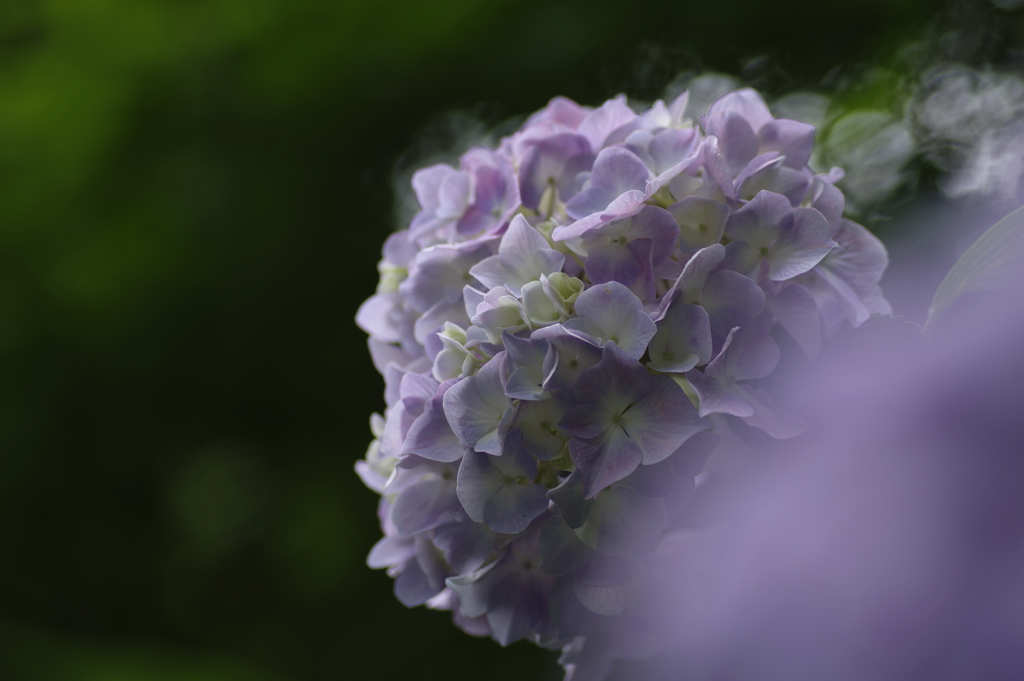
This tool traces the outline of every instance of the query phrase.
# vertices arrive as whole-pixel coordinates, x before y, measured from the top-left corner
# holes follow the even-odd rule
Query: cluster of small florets
[[[382,495],[378,512],[385,536],[370,552],[369,566],[389,569],[400,602],[452,610],[456,624],[471,634],[491,636],[504,646],[521,638],[564,651],[562,661],[573,678],[601,678],[613,658],[648,655],[667,634],[651,614],[667,610],[657,582],[686,578],[675,559],[691,555],[689,534],[672,529],[710,455],[736,440],[736,430],[756,428],[779,440],[797,436],[805,425],[777,405],[762,383],[780,361],[779,336],[787,335],[811,357],[846,321],[855,326],[888,308],[877,285],[887,263],[885,249],[866,229],[844,218],[839,168],[817,175],[808,166],[816,129],[797,120],[775,119],[757,92],[747,89],[721,96],[695,124],[686,118],[687,94],[637,114],[620,96],[593,110],[558,97],[494,149],[472,148],[455,168],[440,164],[417,171],[412,182],[421,211],[384,243],[379,290],[358,311],[375,364],[385,377],[387,410],[370,421],[376,439],[356,469],[368,486]]]

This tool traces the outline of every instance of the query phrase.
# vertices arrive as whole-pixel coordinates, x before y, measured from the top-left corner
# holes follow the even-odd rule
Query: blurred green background
[[[929,0],[812,0],[624,3],[595,0],[0,0],[0,678],[18,681],[235,681],[349,679],[560,679],[554,657],[523,642],[504,648],[457,632],[446,613],[405,609],[391,596],[391,579],[364,567],[364,556],[379,536],[375,498],[351,471],[370,439],[368,415],[383,408],[382,387],[352,317],[374,289],[380,244],[394,226],[392,176],[460,135],[441,113],[461,109],[489,126],[540,107],[558,93],[592,105],[620,91],[652,100],[679,71],[733,73],[773,94],[832,85],[892,59],[907,40],[927,33],[942,4]],[[853,93],[867,105],[887,106],[871,88]]]

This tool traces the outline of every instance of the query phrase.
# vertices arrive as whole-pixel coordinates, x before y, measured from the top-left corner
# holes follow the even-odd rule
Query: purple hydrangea
[[[593,110],[558,97],[494,149],[473,148],[455,168],[439,164],[416,172],[412,181],[421,211],[385,243],[378,290],[357,312],[376,366],[385,377],[387,410],[372,420],[374,440],[356,472],[381,496],[379,511],[384,536],[372,549],[368,565],[389,570],[400,602],[453,611],[455,623],[470,634],[490,636],[503,646],[522,638],[561,652],[568,679],[599,681],[616,658],[644,657],[671,644],[672,634],[653,624],[669,612],[699,610],[699,600],[666,604],[658,584],[695,573],[701,544],[675,523],[696,489],[758,429],[775,440],[797,437],[807,426],[772,397],[767,380],[780,360],[780,341],[815,357],[824,339],[890,309],[877,286],[888,260],[883,245],[864,228],[842,218],[841,169],[819,175],[808,166],[816,130],[808,124],[774,117],[758,93],[746,88],[720,97],[694,122],[687,118],[687,94],[637,113],[620,96]]]

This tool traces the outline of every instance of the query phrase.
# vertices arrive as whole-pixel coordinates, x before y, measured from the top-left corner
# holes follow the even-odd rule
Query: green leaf
[[[1019,208],[1003,218],[990,228],[960,257],[941,282],[934,296],[924,328],[926,334],[955,302],[965,293],[1009,288],[1019,285],[1024,279],[1024,208]]]

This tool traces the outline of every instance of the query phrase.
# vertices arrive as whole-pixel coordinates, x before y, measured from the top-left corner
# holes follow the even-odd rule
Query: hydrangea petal
[[[709,116],[707,124],[708,134],[716,137],[722,154],[727,162],[732,175],[736,176],[758,154],[758,139],[750,125],[740,114],[734,111],[726,110],[717,115]]]
[[[521,401],[516,407],[515,415],[509,426],[509,436],[518,429],[522,444],[530,455],[541,461],[548,461],[560,455],[563,451],[570,434],[557,425],[571,407],[573,401],[564,393],[559,392],[542,401]]]
[[[664,510],[659,501],[640,492],[626,487],[615,486],[605,490],[595,498],[588,512],[586,521],[575,533],[584,543],[602,553],[625,558],[641,558],[650,552],[660,542],[664,519]]]
[[[400,564],[412,558],[415,554],[414,542],[410,539],[398,536],[385,536],[372,547],[366,561],[368,566],[372,568],[382,568]]]
[[[732,214],[727,221],[725,233],[730,239],[743,241],[753,249],[769,248],[781,235],[783,221],[793,210],[788,199],[782,195],[762,190],[747,204]]]
[[[792,221],[790,225],[770,247],[767,259],[769,266],[769,277],[776,281],[784,281],[810,270],[821,261],[836,244],[832,241],[827,221],[818,211],[812,208],[797,208],[792,210]]]
[[[745,88],[720,96],[710,104],[707,114],[709,118],[725,111],[733,111],[741,115],[755,132],[759,131],[763,126],[775,120],[760,94],[751,88]]]
[[[563,518],[570,528],[576,529],[584,523],[592,501],[585,499],[584,493],[582,472],[577,468],[556,487],[548,491],[547,496],[558,506]]]
[[[601,331],[599,340],[606,342],[614,342],[628,354],[638,359],[643,355],[648,343],[656,331],[655,323],[644,313],[642,302],[628,288],[617,282],[609,282],[604,284],[595,285],[581,293],[575,304],[575,309],[578,317],[567,321],[564,326],[571,329],[579,324],[578,319],[586,319],[597,325]]]
[[[541,570],[550,576],[559,576],[571,573],[583,567],[592,557],[592,550],[578,538],[573,529],[568,526],[563,518],[558,516],[552,516],[542,522],[540,530],[540,538]]]
[[[517,215],[501,239],[498,255],[483,259],[469,270],[469,274],[479,280],[489,289],[504,285],[514,296],[520,296],[523,285],[539,279],[541,275],[548,275],[561,270],[565,256],[549,248],[548,242],[536,229],[531,226],[522,215]]]
[[[433,541],[444,554],[446,561],[457,574],[465,574],[480,568],[497,547],[499,536],[484,524],[473,522],[464,515],[461,520],[439,526],[434,533]]]
[[[587,114],[580,123],[578,131],[589,142],[591,150],[596,152],[602,149],[606,140],[611,133],[632,122],[637,118],[637,114],[630,109],[622,99],[616,98],[607,101],[600,107]]]
[[[453,519],[460,506],[455,487],[455,480],[453,476],[447,479],[440,477],[423,480],[402,491],[396,500],[391,511],[391,519],[400,534],[405,537],[430,529]]]
[[[693,196],[684,199],[668,207],[668,211],[676,220],[680,228],[680,247],[685,251],[695,251],[718,243],[721,239],[730,210],[726,204],[705,197]]]
[[[506,366],[509,374],[505,382],[504,391],[509,398],[524,400],[544,400],[548,395],[545,385],[556,368],[558,360],[557,351],[545,340],[521,339],[505,332],[503,336]]]
[[[552,186],[556,188],[561,199],[571,187],[575,173],[591,169],[595,157],[587,140],[583,136],[571,133],[562,133],[553,135],[532,144],[526,152],[520,165],[520,192],[523,205],[532,210],[537,210],[545,190]]]
[[[622,415],[622,428],[640,448],[643,464],[654,464],[672,455],[684,441],[692,435],[709,427],[709,423],[699,416],[680,386],[668,376],[653,376],[651,390]]]
[[[572,459],[582,474],[586,499],[593,499],[604,488],[626,477],[642,463],[642,453],[639,447],[626,433],[621,426],[613,425],[594,438],[588,439],[573,436],[569,446]]]
[[[487,620],[494,638],[501,646],[506,646],[515,641],[529,637],[546,613],[546,591],[541,583],[539,570],[535,570],[533,575],[520,572],[511,575],[492,592],[487,613]]]
[[[444,395],[455,381],[451,380],[440,385],[436,393],[425,406],[423,412],[410,427],[402,448],[404,453],[414,453],[426,459],[448,463],[456,461],[461,458],[464,448],[452,429],[444,412],[443,403]]]
[[[609,561],[605,560],[592,566],[573,578],[572,585],[573,591],[580,603],[596,614],[610,617],[620,615],[638,605],[650,586],[651,578],[650,571],[645,561],[629,561],[611,568],[605,566]]]
[[[806,123],[787,119],[778,119],[765,123],[757,132],[757,137],[762,151],[776,150],[786,157],[786,167],[800,170],[807,165],[812,153],[816,131],[815,127]]]
[[[437,594],[441,589],[432,583],[417,561],[411,560],[395,580],[394,591],[396,598],[407,607],[413,607],[421,605]]]
[[[712,339],[716,348],[721,346],[729,331],[735,326],[746,327],[761,313],[765,303],[765,295],[761,288],[751,279],[736,272],[725,270],[713,273],[708,279],[699,299],[700,304],[708,314]]]
[[[603,352],[596,345],[561,325],[554,325],[535,332],[532,337],[548,340],[557,353],[557,362],[554,370],[545,384],[545,389],[571,393],[581,372],[600,361]]]
[[[516,534],[526,529],[535,518],[543,513],[548,508],[547,490],[543,485],[537,484],[522,485],[516,484],[505,484],[494,496],[489,499],[485,509],[483,520],[494,531],[506,534]]]
[[[677,300],[657,325],[657,331],[649,344],[650,361],[646,364],[654,370],[672,373],[681,373],[700,365],[706,364],[711,359],[712,345],[711,331],[707,313],[702,307],[683,303]]]
[[[813,296],[805,287],[799,284],[792,283],[785,286],[776,294],[766,296],[765,305],[769,312],[773,315],[807,355],[812,359],[819,354],[822,341],[821,319]]]
[[[511,408],[511,403],[505,394],[500,375],[501,359],[500,355],[489,362],[474,376],[467,377],[450,387],[443,397],[444,412],[453,430],[465,447],[495,455],[500,454],[504,432],[501,427],[506,413]]]

